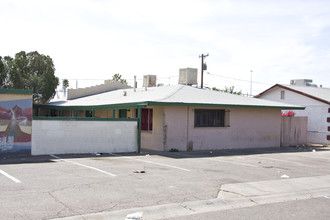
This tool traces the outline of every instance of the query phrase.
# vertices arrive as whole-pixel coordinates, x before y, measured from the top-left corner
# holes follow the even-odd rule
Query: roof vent
[[[184,69],[179,69],[179,81],[178,83],[182,85],[197,85],[197,68],[182,68]]]

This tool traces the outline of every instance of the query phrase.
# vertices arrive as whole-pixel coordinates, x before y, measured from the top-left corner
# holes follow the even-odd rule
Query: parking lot
[[[127,210],[127,214],[134,210],[138,210],[147,207],[164,207],[170,204],[182,204],[199,201],[207,201],[218,198],[222,187],[229,186],[234,186],[240,183],[268,182],[277,181],[277,185],[285,184],[287,180],[320,177],[328,177],[330,173],[330,148],[320,147],[315,148],[307,147],[292,147],[288,148],[233,150],[205,151],[201,152],[144,152],[140,154],[111,154],[77,155],[14,156],[7,156],[1,155],[0,168],[1,203],[0,214],[2,219],[48,219],[84,215],[92,213],[114,213],[121,210]],[[322,195],[323,190],[319,189],[318,195]]]

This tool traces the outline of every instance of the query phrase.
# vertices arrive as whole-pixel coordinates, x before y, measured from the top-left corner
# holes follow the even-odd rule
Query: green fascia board
[[[142,108],[147,106],[149,104],[146,102],[141,102],[139,103],[131,103],[119,104],[103,105],[99,105],[81,106],[65,106],[47,105],[37,105],[39,104],[34,105],[34,108],[45,108],[49,109],[68,110],[102,110],[121,109],[128,109],[142,107]]]
[[[305,108],[306,107],[298,106],[277,106],[255,105],[244,105],[222,104],[218,104],[198,103],[194,103],[172,102],[162,102],[150,101],[148,102],[127,103],[123,104],[102,105],[96,106],[67,106],[45,105],[34,105],[34,107],[53,109],[66,110],[96,110],[119,109],[142,108],[143,108],[147,106],[185,106],[208,107],[225,107],[230,108],[228,107],[237,108],[248,108],[267,109],[271,109],[294,110],[304,110]]]
[[[190,103],[172,102],[148,102],[148,105],[151,106],[187,106],[206,107],[223,107],[242,108],[249,108],[268,109],[273,109],[292,110],[304,110],[305,108],[306,107],[295,106],[297,107],[281,106],[275,106],[249,105],[241,105],[221,104],[214,104],[194,103]]]
[[[84,118],[76,117],[78,118],[72,117],[45,117],[35,116],[34,115],[33,120],[42,120],[63,121],[138,121],[138,118],[94,118],[92,117]]]
[[[16,89],[15,89],[0,89],[0,94],[25,94],[32,95],[34,93],[33,90]]]

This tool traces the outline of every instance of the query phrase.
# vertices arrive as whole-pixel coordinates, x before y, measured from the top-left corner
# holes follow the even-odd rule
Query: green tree
[[[217,91],[228,93],[232,94],[241,95],[242,95],[242,91],[241,90],[237,92],[238,91],[234,91],[235,87],[233,86],[229,87],[225,86],[225,89],[219,89],[215,87],[212,88],[212,90]]]
[[[69,86],[69,80],[67,79],[63,79],[62,82],[62,86],[64,91],[64,95],[66,98],[66,91]]]
[[[67,79],[63,79],[62,82],[62,84],[65,89],[69,87],[69,80]]]
[[[118,73],[117,73],[112,76],[112,80],[121,82],[123,84],[127,85],[127,80],[126,79],[122,79],[122,75]]]
[[[0,87],[4,87],[5,89],[5,85],[7,76],[5,69],[5,61],[0,55]]]
[[[55,67],[52,59],[48,56],[40,54],[36,51],[27,53],[25,51],[21,51],[15,55],[15,59],[8,56],[4,58],[5,62],[1,62],[4,64],[4,68],[6,72],[6,76],[8,79],[5,83],[5,88],[20,89],[26,89],[34,91],[33,99],[35,103],[46,103],[52,98],[53,98],[56,92],[55,90],[59,83],[58,77],[55,77]],[[3,81],[0,82],[4,85]]]

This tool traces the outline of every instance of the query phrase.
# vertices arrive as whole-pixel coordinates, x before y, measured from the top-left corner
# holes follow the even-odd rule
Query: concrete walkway
[[[325,176],[303,177],[304,178],[285,179],[266,181],[249,182],[232,184],[228,184],[222,185],[217,198],[213,199],[161,205],[136,208],[89,214],[56,219],[69,220],[107,220],[112,219],[116,220],[121,219],[125,219],[127,215],[138,212],[143,212],[143,219],[152,220],[197,214],[201,213],[224,210],[254,206],[258,205],[306,199],[323,197],[330,198],[330,175]]]

